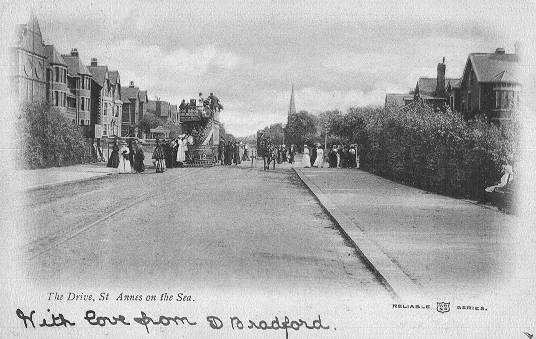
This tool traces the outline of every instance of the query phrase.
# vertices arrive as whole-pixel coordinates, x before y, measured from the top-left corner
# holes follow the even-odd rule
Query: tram
[[[202,106],[201,106],[196,99],[190,99],[190,103],[181,108],[179,112],[179,116],[183,133],[189,136],[188,149],[185,163],[184,165],[188,167],[199,167],[212,166],[217,163],[218,149],[220,138],[220,129],[221,125],[220,118],[220,114],[223,108],[218,100],[215,104],[206,99]]]

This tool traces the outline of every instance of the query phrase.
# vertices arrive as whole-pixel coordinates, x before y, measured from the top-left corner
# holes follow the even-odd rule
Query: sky
[[[76,47],[86,65],[95,56],[100,64],[119,70],[124,87],[131,81],[147,91],[150,99],[160,98],[178,104],[182,100],[197,97],[198,92],[215,93],[224,105],[222,119],[228,132],[238,136],[249,135],[269,124],[286,121],[292,83],[295,88],[296,109],[315,113],[336,109],[345,110],[352,106],[383,105],[386,92],[409,92],[420,76],[435,77],[437,64],[445,56],[447,77],[460,78],[469,52],[492,52],[499,46],[512,53],[516,41],[524,42],[522,32],[535,23],[533,1],[444,1],[224,1],[210,2],[200,1],[68,1],[36,1],[22,7],[9,6],[2,8],[3,14],[21,23],[30,8],[38,16],[45,44],[53,44],[63,55]]]

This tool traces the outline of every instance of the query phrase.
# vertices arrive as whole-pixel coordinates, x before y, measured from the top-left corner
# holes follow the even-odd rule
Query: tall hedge
[[[82,163],[88,161],[90,157],[90,145],[83,137],[79,126],[72,122],[56,109],[45,103],[35,103],[25,105],[21,108],[21,112],[18,121],[17,132],[21,147],[23,166],[30,169],[69,165]]]
[[[515,154],[517,128],[515,122],[497,125],[483,121],[464,121],[460,114],[449,110],[443,111],[437,110],[418,102],[402,108],[370,109],[358,109],[350,110],[346,119],[355,121],[351,138],[358,141],[361,167],[371,172],[393,180],[431,191],[458,197],[464,197],[477,199],[481,197],[484,188],[495,183],[501,176],[502,166],[508,157]]]

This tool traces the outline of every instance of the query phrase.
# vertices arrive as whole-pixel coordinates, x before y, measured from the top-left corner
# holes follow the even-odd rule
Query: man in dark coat
[[[337,166],[337,152],[335,148],[333,147],[331,147],[329,153],[328,152],[328,157],[329,167],[332,168],[336,168]]]
[[[156,169],[156,173],[163,173],[165,169],[164,153],[160,144],[160,142],[158,138],[156,140],[156,144],[155,148],[153,152],[152,159],[154,159],[154,161]]]
[[[137,173],[141,173],[145,170],[144,161],[144,153],[142,148],[140,144],[135,144],[134,147],[135,147],[134,164],[134,169]]]
[[[310,157],[310,162],[312,168],[314,163],[317,157],[317,148],[316,144],[312,147]]]
[[[233,152],[234,160],[234,164],[236,165],[241,164],[240,153],[240,149],[239,142],[235,142]]]

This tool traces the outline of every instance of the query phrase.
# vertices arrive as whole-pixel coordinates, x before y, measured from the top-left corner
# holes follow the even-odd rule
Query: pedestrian
[[[316,160],[317,154],[317,148],[316,144],[311,148],[310,155],[310,167],[314,167],[313,166]]]
[[[132,169],[130,165],[129,156],[130,158],[130,152],[126,142],[122,141],[121,145],[123,146],[119,149],[120,156],[118,168],[118,173],[122,174],[131,173]]]
[[[349,150],[349,158],[348,160],[349,168],[355,168],[357,167],[356,150],[354,146],[351,146]]]
[[[156,140],[156,144],[155,148],[153,152],[152,158],[156,168],[156,173],[163,173],[165,169],[164,154],[158,138]]]
[[[129,139],[128,142],[129,156],[129,160],[131,169],[133,169],[134,165],[134,150],[132,144],[132,139]]]
[[[137,173],[141,173],[144,172],[145,168],[144,163],[144,153],[142,148],[140,144],[136,142],[135,146],[134,165],[134,169]]]
[[[186,155],[187,143],[186,136],[184,135],[180,135],[177,140],[177,152],[176,159],[178,163],[179,167],[182,167],[186,159]]]
[[[289,151],[289,163],[292,164],[294,163],[295,151],[295,145],[293,144],[291,144]]]
[[[319,168],[323,168],[324,160],[324,155],[322,146],[319,146],[317,150],[317,155],[316,159],[314,163],[314,167]]]
[[[341,154],[340,155],[340,164],[341,168],[348,168],[349,166],[349,161],[350,155],[348,149],[349,148],[345,145],[342,150]]]
[[[304,168],[309,168],[311,165],[310,160],[309,149],[307,145],[304,145],[303,155],[302,164]]]
[[[239,142],[235,142],[233,152],[233,157],[234,157],[233,161],[235,165],[241,164],[240,151],[240,146]]]
[[[119,155],[119,148],[117,138],[114,141],[113,147],[112,148],[112,152],[109,159],[108,160],[107,167],[116,168],[119,166],[119,160],[120,162]]]
[[[172,168],[177,167],[177,153],[178,147],[177,142],[174,138],[173,140],[170,140],[171,154],[171,166]]]
[[[328,160],[330,169],[331,168],[337,168],[337,158],[338,160],[337,154],[337,150],[335,146],[333,146],[330,150],[328,154]]]

